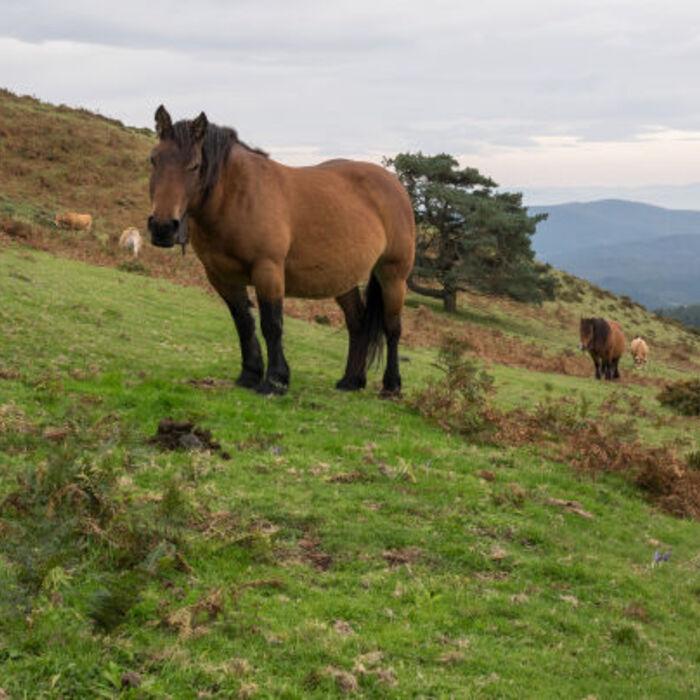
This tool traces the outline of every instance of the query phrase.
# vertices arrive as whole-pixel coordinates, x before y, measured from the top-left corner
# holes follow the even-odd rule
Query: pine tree
[[[547,215],[529,216],[519,193],[499,193],[494,191],[499,185],[473,168],[459,168],[456,159],[447,154],[427,156],[419,154],[403,153],[385,161],[385,165],[393,167],[411,197],[417,224],[416,259],[409,285],[417,293],[442,299],[445,310],[456,311],[457,292],[471,290],[509,296],[518,300],[538,302],[553,296],[555,280],[546,273],[547,268],[534,260],[531,242],[537,223]]]

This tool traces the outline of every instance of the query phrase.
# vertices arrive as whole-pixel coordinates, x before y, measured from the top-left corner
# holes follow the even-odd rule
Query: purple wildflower
[[[652,561],[652,567],[655,567],[661,564],[661,563],[669,561],[670,557],[670,549],[664,553],[661,553],[658,549],[654,553]]]

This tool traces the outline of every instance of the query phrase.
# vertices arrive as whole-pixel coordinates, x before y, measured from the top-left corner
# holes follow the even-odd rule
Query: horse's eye
[[[197,171],[200,167],[200,163],[198,162],[189,166],[188,170],[191,172],[193,172]]]

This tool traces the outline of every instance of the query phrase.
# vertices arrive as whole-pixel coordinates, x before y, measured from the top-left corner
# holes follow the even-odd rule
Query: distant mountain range
[[[700,303],[700,211],[674,210],[623,200],[601,200],[592,202],[528,207],[529,214],[549,213],[548,219],[539,224],[532,242],[537,258],[592,282],[617,294],[624,294],[652,309]]]

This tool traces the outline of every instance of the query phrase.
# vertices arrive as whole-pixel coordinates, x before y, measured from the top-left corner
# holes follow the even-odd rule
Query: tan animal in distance
[[[648,369],[648,364],[649,349],[647,344],[641,337],[637,336],[631,341],[630,350],[634,360],[635,368],[639,370],[645,367]]]
[[[122,232],[119,241],[119,245],[126,250],[132,252],[134,258],[137,257],[142,246],[142,238],[138,229],[134,227],[129,227]]]
[[[89,214],[81,214],[73,212],[66,212],[55,216],[55,225],[58,227],[73,230],[85,230],[89,232],[92,226],[92,216]]]

